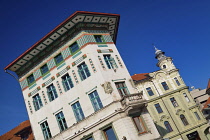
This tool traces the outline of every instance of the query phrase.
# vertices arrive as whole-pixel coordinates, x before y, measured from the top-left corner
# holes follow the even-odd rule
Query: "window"
[[[112,69],[117,68],[117,66],[115,62],[114,58],[113,58],[109,55],[104,55],[104,59],[108,68],[108,69]]]
[[[183,92],[183,96],[184,96],[186,101],[189,102],[190,102],[190,100],[185,92],[184,94]]]
[[[164,89],[165,90],[169,90],[169,88],[166,82],[163,82],[161,83]]]
[[[166,67],[166,65],[163,65],[163,69],[167,68]]]
[[[115,83],[116,86],[118,91],[121,96],[122,97],[129,94],[129,92],[126,85],[125,86],[125,82],[119,82]]]
[[[77,102],[73,104],[72,107],[73,111],[77,121],[80,121],[84,119],[84,115],[81,107],[79,102]]]
[[[52,101],[58,97],[55,87],[52,83],[51,85],[47,87],[47,91],[48,95],[50,101]]]
[[[81,80],[84,80],[90,76],[90,73],[86,64],[84,63],[83,63],[79,65],[78,68],[78,72],[80,76]]]
[[[94,35],[94,37],[97,43],[101,43],[104,42],[102,36],[100,35]]]
[[[73,83],[70,76],[68,75],[70,74],[67,74],[62,77],[62,81],[65,91],[67,91],[74,87]]]
[[[174,97],[170,98],[170,100],[173,106],[176,107],[178,106],[178,104]]]
[[[36,111],[40,109],[43,105],[40,97],[38,93],[37,95],[33,96],[33,102],[35,110]]]
[[[62,54],[61,53],[57,55],[54,59],[56,64],[58,64],[62,62],[63,60]]]
[[[91,134],[90,136],[86,136],[80,140],[94,140]]]
[[[158,113],[162,113],[163,111],[160,105],[159,104],[158,102],[156,105],[155,103],[155,107]]]
[[[111,126],[103,130],[104,134],[106,140],[117,140],[117,138],[114,132],[114,131]]]
[[[153,96],[154,94],[151,88],[152,87],[148,87],[147,89],[146,87],[147,93],[148,91],[149,96]]]
[[[79,47],[76,41],[75,43],[74,43],[70,46],[70,50],[72,54],[78,51],[79,49]]]
[[[31,74],[31,75],[27,77],[28,85],[32,84],[35,80],[33,74]]]
[[[44,122],[40,124],[44,137],[45,140],[47,140],[51,138],[52,137],[51,134],[47,121]]]
[[[90,99],[92,104],[95,111],[97,111],[102,108],[103,108],[103,106],[98,94],[97,91],[95,91],[91,93],[90,92],[89,97]]]
[[[194,112],[195,116],[196,116],[197,120],[201,120],[201,119],[197,112]]]
[[[173,79],[175,80],[177,85],[180,86],[180,83],[176,77]]]
[[[146,132],[146,129],[145,124],[142,117],[138,116],[139,117],[133,117],[133,120],[139,133],[141,134]]]
[[[41,71],[42,75],[46,74],[49,70],[47,64],[46,64],[41,67]]]
[[[68,128],[66,122],[63,112],[61,112],[55,115],[60,129],[60,131],[63,131]]]
[[[183,114],[179,116],[181,117],[179,118],[183,121],[182,122],[185,126],[189,124],[187,120]]]
[[[168,133],[173,131],[172,127],[171,126],[168,121],[165,121],[164,124]]]

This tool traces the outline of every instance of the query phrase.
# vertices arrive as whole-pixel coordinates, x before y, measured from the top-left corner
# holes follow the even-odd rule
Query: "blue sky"
[[[0,56],[1,60],[0,65],[0,74],[1,78],[0,83],[1,87],[0,110],[0,135],[10,130],[23,121],[28,119],[28,117],[19,84],[13,77],[5,73],[3,68],[25,51],[65,19],[76,11],[85,11],[111,13],[120,14],[121,16],[118,33],[117,41],[116,45],[131,75],[139,73],[148,73],[159,69],[156,66],[157,61],[154,57],[154,49],[151,43],[155,43],[156,47],[166,52],[166,55],[172,57],[176,66],[180,71],[181,75],[188,86],[194,86],[197,88],[206,88],[208,80],[210,77],[210,20],[210,0],[134,0],[108,0],[104,1],[92,0],[68,1],[70,0],[22,0],[18,1],[14,0],[0,0],[0,15],[1,47]]]

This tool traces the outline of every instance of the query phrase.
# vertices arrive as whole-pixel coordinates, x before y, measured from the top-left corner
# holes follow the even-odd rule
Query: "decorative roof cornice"
[[[33,58],[37,56],[41,51],[63,36],[66,33],[70,30],[71,30],[77,25],[80,23],[86,23],[99,24],[103,25],[105,24],[107,25],[107,29],[109,32],[114,42],[116,42],[117,35],[119,22],[120,16],[119,14],[112,14],[104,13],[92,12],[78,11],[76,12],[70,16],[46,35],[17,58],[7,66],[3,69],[5,70],[9,69],[10,70],[16,72],[20,67],[24,65],[28,62]]]

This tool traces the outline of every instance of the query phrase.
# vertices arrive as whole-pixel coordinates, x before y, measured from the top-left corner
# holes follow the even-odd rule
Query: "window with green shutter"
[[[81,107],[79,102],[77,102],[73,104],[72,107],[75,117],[77,121],[78,122],[84,119],[85,118],[83,112],[83,111]]]
[[[97,92],[98,91],[95,91],[91,93],[90,92],[89,97],[90,99],[94,109],[96,111],[101,110],[99,109],[103,108],[103,106],[99,96]]]
[[[43,105],[40,97],[39,94],[35,94],[37,95],[33,96],[33,102],[35,110],[36,111],[40,109]]]
[[[63,57],[61,53],[59,54],[55,57],[54,58],[56,65],[59,65],[62,61],[63,63],[64,58],[63,60]]]
[[[54,85],[52,83],[51,85],[47,87],[47,91],[50,102],[51,101],[55,100],[58,96]]]
[[[83,63],[78,66],[78,72],[82,81],[86,79],[90,76],[90,73],[88,68],[86,64],[85,63],[84,61]]]
[[[108,68],[109,69],[113,69],[118,67],[114,59],[114,58],[111,57],[111,55],[104,55],[103,58],[104,56],[104,60]]]
[[[73,83],[70,76],[68,75],[70,74],[65,74],[67,75],[62,76],[62,83],[65,90],[66,91],[67,91],[74,87]]]
[[[44,137],[45,140],[47,140],[51,138],[52,137],[49,126],[48,125],[47,121],[44,121],[44,122],[40,124],[40,126],[42,130]]]
[[[57,114],[55,116],[57,120],[59,128],[60,128],[60,131],[63,131],[68,128],[67,125],[63,112],[62,111]]]

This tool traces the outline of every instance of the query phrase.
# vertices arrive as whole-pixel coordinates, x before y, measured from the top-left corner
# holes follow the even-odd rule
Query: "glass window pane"
[[[58,64],[63,61],[63,58],[61,54],[57,55],[54,59],[55,59],[55,63]]]
[[[73,43],[70,47],[71,53],[73,53],[77,51],[78,49],[79,51],[79,47],[76,41],[75,43]]]
[[[110,127],[104,130],[104,132],[105,136],[107,140],[117,140],[116,136],[112,128],[113,127]]]

